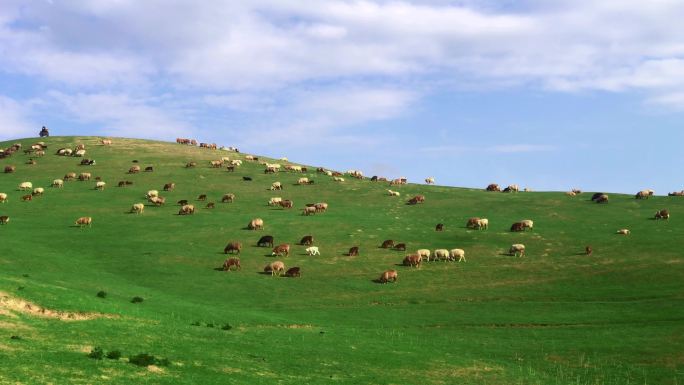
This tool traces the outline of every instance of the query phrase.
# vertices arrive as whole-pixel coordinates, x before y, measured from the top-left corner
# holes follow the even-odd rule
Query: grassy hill
[[[306,176],[316,181],[313,185],[295,186],[299,173],[264,174],[260,164],[246,162],[233,173],[209,167],[209,161],[224,156],[243,160],[245,155],[154,141],[115,139],[112,146],[101,146],[95,137],[49,137],[47,154],[34,165],[25,164],[30,156],[19,153],[0,161],[0,168],[16,164],[16,173],[0,174],[0,192],[9,193],[9,202],[0,205],[0,215],[9,215],[10,223],[0,227],[0,338],[0,383],[133,384],[680,384],[684,379],[684,199],[666,196],[637,201],[631,196],[611,194],[609,204],[594,205],[588,192],[572,198],[556,192],[504,194],[479,190],[410,184],[398,187],[400,198],[386,196],[387,184],[349,178],[340,184],[310,168]],[[406,253],[378,248],[385,238],[405,242],[410,252],[420,248],[464,248],[468,262],[428,262],[418,269],[398,266]],[[275,260],[269,249],[256,247],[256,241],[266,233],[294,246],[290,257],[276,258],[303,269],[301,279],[279,278],[261,274],[264,265]],[[145,191],[162,188],[166,182],[176,182],[176,191],[165,193],[166,206],[147,206],[142,216],[128,213],[132,204],[145,201]],[[217,271],[225,258],[223,248],[230,240],[244,243],[240,272]],[[86,313],[87,320],[60,319],[17,309],[21,299],[54,311]],[[48,187],[67,172],[90,172],[107,183],[105,191],[94,190],[95,180],[66,182],[63,190]],[[80,158],[56,156],[56,149],[84,143],[96,166],[78,166]],[[47,191],[30,202],[21,202],[17,185],[27,180]],[[303,235],[313,235],[322,255],[309,257],[297,243]],[[128,358],[144,352],[166,360],[147,367],[130,364]],[[483,231],[465,229],[466,220],[473,216],[489,217],[490,229]],[[328,213],[301,216],[305,203],[329,202]],[[534,219],[535,229],[524,233],[509,233],[510,224],[521,219]],[[373,282],[384,269],[398,269],[399,282],[384,285]],[[123,353],[120,360],[87,358],[94,347]],[[193,216],[177,216],[179,199],[188,199],[199,208]],[[295,209],[287,210],[266,205],[273,195],[294,200]],[[505,255],[511,243],[525,243],[528,254],[521,259]],[[155,168],[152,173],[126,174],[133,161]],[[258,216],[266,221],[264,231],[246,231],[247,222]],[[673,214],[669,221],[652,221],[654,212],[665,207]],[[83,215],[94,218],[91,228],[75,228],[74,221]],[[426,203],[409,207],[405,199],[416,194],[425,194]],[[212,210],[193,200],[202,193],[217,204]],[[18,141],[27,149],[37,138],[0,143],[2,149]],[[235,203],[220,203],[221,195],[231,192],[237,196]],[[281,193],[268,190],[276,179],[286,187]],[[361,247],[358,258],[344,255],[354,245]],[[630,228],[631,236],[615,235],[618,228]],[[586,244],[596,249],[592,256],[582,255]],[[119,180],[133,181],[130,187],[116,187]],[[439,222],[446,224],[444,233],[433,230]],[[183,167],[189,160],[198,162],[196,169]]]

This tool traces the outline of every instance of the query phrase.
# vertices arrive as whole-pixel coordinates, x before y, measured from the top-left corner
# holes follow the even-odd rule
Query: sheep
[[[145,197],[149,199],[150,198],[159,196],[159,194],[158,190],[150,190],[146,193]]]
[[[635,196],[636,199],[648,199],[649,197],[654,195],[654,190],[646,189],[648,190],[643,190],[638,192]]]
[[[628,229],[619,229],[618,231],[617,229],[617,234],[624,235],[628,235],[630,234],[630,230]]]
[[[240,259],[236,257],[230,257],[225,260],[222,267],[224,271],[231,271],[233,266],[237,269],[235,270],[241,270],[241,266]]]
[[[290,249],[290,245],[288,244],[281,244],[272,249],[272,256],[280,256],[284,254],[285,254],[286,257],[289,256]]]
[[[264,228],[264,223],[263,219],[259,218],[254,218],[256,219],[252,219],[248,225],[248,229],[251,230],[263,230]]]
[[[8,199],[8,195],[5,193],[0,193],[0,203],[6,203]]]
[[[102,190],[104,190],[106,185],[107,184],[103,181],[97,181],[96,184],[95,189]]]
[[[18,189],[24,191],[33,189],[33,186],[31,182],[23,182],[19,184]]]
[[[393,283],[397,281],[398,277],[398,274],[396,270],[388,270],[384,272],[383,272],[379,279],[378,280],[379,282],[384,284],[388,282],[392,281]]]
[[[160,196],[154,196],[150,198],[149,197],[148,201],[156,206],[162,206],[165,202],[165,198]]]
[[[7,224],[10,220],[9,216],[0,216],[0,225],[4,225]]]
[[[465,255],[465,251],[462,249],[451,249],[449,252],[449,258],[453,261],[455,261],[458,256],[458,262],[464,261],[465,262],[466,260]]]
[[[220,160],[212,160],[214,161],[210,161],[210,166],[213,168],[220,168],[223,164],[224,163]]]
[[[309,184],[309,179],[305,177],[303,177],[298,179],[297,184],[301,185],[305,184]]]
[[[420,256],[423,259],[430,261],[431,253],[432,252],[428,249],[420,249],[416,251],[416,254]]]
[[[112,140],[107,139],[103,139],[102,141],[101,139],[101,143],[103,146],[107,146],[112,144]]]
[[[310,246],[309,248],[308,246],[305,250],[309,256],[320,255],[320,254],[319,250],[317,246]]]
[[[163,188],[164,191],[172,191],[174,190],[176,186],[175,183],[171,182],[170,183],[166,183]]]
[[[64,182],[62,179],[55,179],[54,181],[53,179],[52,186],[54,188],[63,188]]]
[[[92,218],[90,217],[81,217],[76,220],[75,224],[80,227],[86,226],[90,227],[92,223]]]
[[[512,244],[509,250],[509,254],[513,256],[516,256],[523,257],[525,253],[525,245],[521,244]]]
[[[284,272],[285,268],[285,264],[281,261],[276,261],[269,264],[264,267],[264,272],[270,272],[272,276],[276,275],[280,276],[281,273]]]
[[[14,166],[5,166],[4,171],[4,173],[12,173],[16,171],[16,167]]]
[[[534,223],[532,220],[526,219],[519,222],[522,223],[524,229],[528,229],[533,230],[534,224]]]
[[[656,220],[663,219],[669,220],[670,214],[668,210],[666,209],[662,209],[664,210],[660,210],[655,213],[655,218]]]
[[[416,254],[410,254],[412,255],[408,255],[404,258],[403,263],[404,266],[419,267],[422,261],[422,257],[420,255]]]
[[[78,177],[79,181],[87,181],[91,179],[92,177],[91,173],[87,173],[83,172],[85,173],[80,173]]]
[[[141,167],[137,165],[130,167],[128,171],[129,174],[139,173],[141,171]]]
[[[40,187],[38,187],[33,189],[32,195],[35,196],[43,195],[44,193],[44,188]]]
[[[273,182],[271,186],[270,190],[283,190],[281,182]]]
[[[301,215],[305,215],[307,216],[312,215],[317,213],[316,207],[311,206],[313,207],[305,207],[303,210],[303,214]]]
[[[337,182],[344,182],[345,180],[344,178],[340,177],[334,177],[333,180]]]
[[[400,196],[400,192],[396,191],[395,191],[388,189],[387,192],[388,190],[388,195],[391,196],[398,196],[396,197]]]
[[[445,249],[436,249],[434,252],[434,260],[449,260],[450,257],[449,250]]]
[[[279,205],[280,202],[282,202],[282,198],[280,197],[273,197],[269,200],[268,205],[270,205],[268,206]]]
[[[435,184],[435,178],[433,177],[429,177],[425,179],[425,183],[429,185]]]
[[[143,203],[137,203],[133,205],[130,211],[130,212],[138,214],[142,214],[144,210],[145,207]]]
[[[80,149],[73,153],[73,156],[76,157],[82,157],[86,154],[86,150],[82,149]]]
[[[186,204],[184,205],[183,205],[179,211],[178,215],[190,215],[194,214],[195,210],[195,209],[194,205]]]
[[[224,194],[221,200],[222,203],[233,203],[235,198],[235,195],[231,193],[226,193],[228,194]]]
[[[242,248],[242,244],[239,242],[229,242],[224,249],[224,254],[232,253],[236,252],[234,253],[240,254]]]

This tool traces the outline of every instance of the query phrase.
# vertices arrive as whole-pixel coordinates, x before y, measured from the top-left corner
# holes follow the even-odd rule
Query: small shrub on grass
[[[108,352],[106,356],[109,359],[117,360],[122,356],[121,352],[117,350],[113,350],[113,351]]]
[[[12,335],[10,338],[10,339],[15,340],[22,340],[23,338],[21,336],[17,335]]]
[[[145,300],[141,297],[138,296],[134,297],[133,297],[131,301],[133,303],[140,303],[144,301]]]
[[[170,361],[166,358],[158,358],[153,355],[146,353],[140,353],[140,354],[133,356],[129,358],[129,362],[135,365],[140,366],[144,366],[144,367],[152,365],[163,366],[170,366]]]
[[[104,357],[104,351],[99,347],[94,347],[88,355],[89,358],[100,360]]]
[[[201,323],[198,321],[194,321],[192,324],[191,322],[191,326],[201,326]]]
[[[224,324],[221,328],[223,330],[231,330],[232,328],[233,327],[229,324],[228,323]]]
[[[96,295],[97,297],[102,298],[106,298],[107,296],[107,292],[103,291],[99,291]]]
[[[207,325],[206,326],[210,328],[213,328],[214,326],[214,324],[212,323],[207,323]]]

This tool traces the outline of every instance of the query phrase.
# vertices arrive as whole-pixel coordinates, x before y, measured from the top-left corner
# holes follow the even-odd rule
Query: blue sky
[[[684,108],[684,3],[675,0],[529,1],[341,1],[306,2],[286,0],[223,1],[113,0],[109,1],[3,0],[0,4],[0,140],[35,136],[40,126],[48,125],[53,135],[100,135],[172,140],[179,136],[236,146],[245,151],[340,169],[362,169],[367,175],[404,176],[415,182],[433,175],[440,184],[481,188],[492,181],[504,185],[515,183],[537,190],[567,190],[576,186],[585,190],[631,192],[650,187],[659,194],[684,189],[684,179],[678,170],[684,162],[682,123]]]

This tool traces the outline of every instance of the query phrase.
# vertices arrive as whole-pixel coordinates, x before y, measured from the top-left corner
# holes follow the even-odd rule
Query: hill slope
[[[233,173],[208,165],[221,156],[244,160],[245,155],[160,142],[116,138],[112,146],[101,146],[97,137],[49,137],[47,154],[34,165],[24,164],[30,156],[19,153],[0,161],[0,167],[16,165],[16,173],[0,174],[0,191],[10,194],[8,202],[0,205],[0,215],[8,215],[11,222],[0,227],[0,379],[2,383],[102,383],[119,384],[143,382],[177,384],[247,383],[440,384],[469,383],[506,384],[675,384],[684,380],[681,368],[684,363],[684,258],[684,202],[676,197],[657,197],[639,202],[630,196],[612,195],[608,205],[593,204],[586,193],[572,199],[560,193],[488,193],[484,191],[410,184],[393,188],[403,193],[401,198],[386,196],[386,184],[348,178],[340,184],[310,168],[306,176],[316,181],[313,185],[295,186],[299,173],[264,174],[260,164],[247,161]],[[465,248],[467,262],[428,262],[418,269],[398,266],[406,253],[377,248],[385,238],[407,243],[408,252],[421,248]],[[269,248],[255,247],[260,236],[268,234],[294,247],[290,256],[276,258],[303,269],[299,280],[260,274],[265,264],[274,261]],[[125,358],[144,352],[169,359],[168,366],[137,367],[122,360],[93,360],[86,356],[96,346],[108,351],[120,350]],[[57,311],[110,315],[87,320],[66,320],[17,310],[20,299]],[[144,194],[151,189],[161,190],[166,182],[176,182],[176,190],[160,193],[168,199],[164,207],[147,206],[142,216],[128,213],[132,204],[145,201]],[[216,271],[226,257],[222,250],[228,241],[243,242],[241,272]],[[62,190],[48,186],[68,172],[90,172],[108,183],[104,191],[94,190],[95,180],[66,182]],[[80,158],[53,155],[59,147],[72,147],[83,142],[95,166],[78,166]],[[21,202],[17,185],[27,180],[47,191],[29,202]],[[322,255],[309,257],[297,243],[303,235],[313,235]],[[300,215],[305,203],[329,202],[329,212],[310,216]],[[490,229],[481,231],[467,230],[464,225],[471,216],[489,217]],[[535,220],[535,230],[522,233],[508,232],[511,223],[527,218]],[[388,267],[399,270],[398,283],[383,285],[373,282]],[[266,205],[273,195],[294,200],[295,209],[287,210]],[[177,216],[179,199],[187,199],[198,207],[195,215]],[[521,259],[505,255],[511,243],[525,243],[528,254]],[[134,159],[142,166],[154,165],[154,173],[126,174]],[[259,216],[266,224],[264,231],[245,230],[248,221]],[[669,221],[652,221],[654,211],[667,207],[673,215]],[[80,229],[73,225],[76,217],[92,216],[93,226]],[[404,201],[415,194],[426,195],[426,203],[410,207]],[[218,207],[209,210],[195,198],[203,193]],[[220,203],[221,195],[231,192],[237,196],[235,203]],[[286,187],[281,193],[268,190],[276,179]],[[358,258],[344,255],[354,245],[361,247]],[[582,256],[585,244],[594,246],[594,256]],[[631,236],[615,235],[616,229],[631,228]],[[134,182],[130,187],[115,187],[120,179]],[[445,223],[445,232],[434,232],[435,223]],[[18,140],[26,149],[37,139]],[[196,169],[183,167],[189,160],[198,162]],[[144,298],[143,303],[130,303],[135,295]],[[109,294],[104,299],[94,295],[101,290]]]

